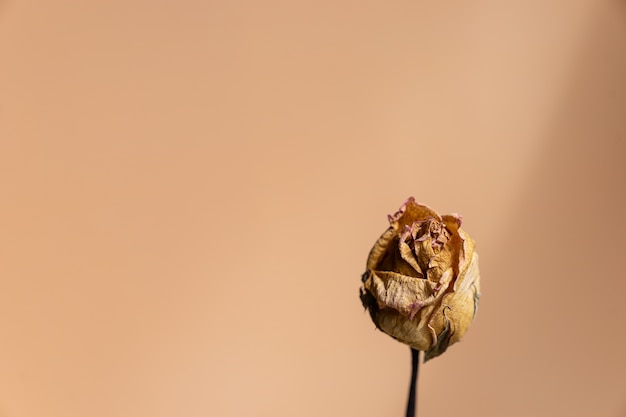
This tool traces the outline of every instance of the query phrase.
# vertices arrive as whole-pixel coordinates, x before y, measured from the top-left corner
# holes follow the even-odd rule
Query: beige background
[[[625,158],[626,154],[626,2],[582,0],[501,2],[351,1],[51,1],[3,0],[0,8],[0,417],[321,416],[403,416],[409,373],[409,350],[376,330],[359,303],[358,289],[368,249],[386,226],[386,216],[411,195],[442,212],[462,212],[465,229],[478,241],[484,294],[477,321],[464,341],[421,369],[419,416],[626,416]]]

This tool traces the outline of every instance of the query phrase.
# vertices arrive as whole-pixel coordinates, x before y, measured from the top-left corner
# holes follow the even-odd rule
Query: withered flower
[[[468,329],[476,314],[480,292],[478,262],[474,241],[461,229],[461,217],[456,214],[442,216],[427,206],[417,203],[411,196],[395,214],[389,216],[390,227],[386,230],[371,249],[367,262],[367,269],[362,278],[363,286],[360,291],[362,303],[368,309],[377,328],[414,349],[425,351],[425,361],[440,355],[452,344],[460,340]]]

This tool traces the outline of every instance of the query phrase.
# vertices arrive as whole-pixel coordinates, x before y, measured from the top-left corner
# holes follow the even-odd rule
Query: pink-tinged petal
[[[413,197],[409,197],[396,213],[392,215],[388,215],[388,217],[390,224],[398,229],[402,228],[406,225],[411,225],[415,222],[425,220],[429,218],[434,218],[440,221],[443,219],[441,217],[437,212],[426,205],[416,202]]]

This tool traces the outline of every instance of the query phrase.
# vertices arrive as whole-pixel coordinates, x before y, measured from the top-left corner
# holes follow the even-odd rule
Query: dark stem
[[[417,380],[419,367],[420,351],[415,349],[411,348],[412,364],[411,380],[410,385],[408,401],[406,411],[406,417],[416,417],[417,388]]]

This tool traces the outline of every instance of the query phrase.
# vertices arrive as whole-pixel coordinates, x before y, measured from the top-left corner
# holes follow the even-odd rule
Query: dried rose
[[[411,196],[395,215],[389,215],[390,226],[382,235],[371,249],[367,262],[367,269],[362,278],[363,286],[360,291],[362,303],[368,309],[377,328],[415,349],[426,351],[424,361],[428,360],[441,354],[452,344],[460,340],[468,329],[476,314],[480,294],[478,260],[474,242],[461,228],[461,217],[456,214],[441,216],[429,207],[418,203]]]

